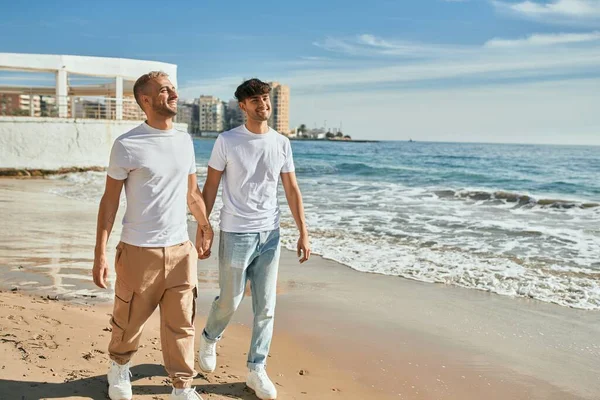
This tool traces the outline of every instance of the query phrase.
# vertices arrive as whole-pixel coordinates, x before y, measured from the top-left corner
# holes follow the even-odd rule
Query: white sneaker
[[[173,400],[203,400],[201,396],[195,391],[195,388],[189,388],[183,389],[179,394],[175,394],[180,390],[174,388],[171,394],[170,399]]]
[[[264,367],[259,367],[255,370],[250,370],[247,378],[246,385],[250,388],[254,390],[257,397],[262,400],[273,399],[277,399],[277,391],[274,385],[268,376]]]
[[[204,372],[210,373],[214,371],[216,367],[216,343],[211,343],[207,342],[203,335],[201,335],[200,342],[200,348],[198,354],[198,358],[200,369]]]
[[[130,379],[131,373],[129,369],[130,367],[130,363],[120,365],[113,361],[112,360],[107,376],[109,387],[108,393],[111,400],[132,400],[132,388]]]

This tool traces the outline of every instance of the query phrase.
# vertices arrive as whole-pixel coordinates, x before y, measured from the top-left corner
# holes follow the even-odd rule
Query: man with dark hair
[[[214,301],[200,340],[199,363],[203,372],[213,372],[216,366],[216,345],[243,298],[246,282],[250,280],[254,320],[251,343],[247,361],[249,371],[246,383],[260,399],[276,399],[277,392],[265,369],[273,331],[277,277],[280,249],[279,219],[280,215],[277,197],[277,187],[280,176],[288,203],[300,233],[297,249],[301,264],[310,257],[310,248],[301,194],[297,185],[290,141],[267,125],[271,110],[269,85],[257,79],[252,79],[240,84],[235,93],[240,108],[247,116],[246,124],[220,134],[215,143],[208,165],[208,172],[203,191],[204,199],[209,216],[214,204],[220,182],[223,178],[223,205],[220,215],[219,274],[220,294]]]
[[[236,89],[235,96],[239,103],[243,102],[247,99],[254,96],[261,95],[270,94],[271,89],[270,85],[255,78],[247,81],[242,84]]]
[[[113,400],[131,399],[130,360],[138,348],[144,324],[156,308],[160,306],[162,350],[165,366],[173,385],[171,400],[197,400],[201,398],[191,386],[194,375],[194,322],[196,313],[197,281],[197,260],[209,257],[213,235],[202,196],[197,184],[194,149],[190,134],[173,129],[173,118],[177,112],[177,92],[164,72],[151,72],[140,77],[134,85],[134,97],[148,118],[145,122],[116,139],[111,151],[105,190],[99,209],[93,275],[94,282],[98,287],[106,288],[108,273],[106,246],[118,210],[121,191],[124,185],[127,202],[120,242],[115,260],[116,275],[114,308],[111,320],[112,330],[108,351],[112,362],[108,373],[109,397]],[[198,227],[195,247],[189,240],[187,229],[186,203],[198,222]]]

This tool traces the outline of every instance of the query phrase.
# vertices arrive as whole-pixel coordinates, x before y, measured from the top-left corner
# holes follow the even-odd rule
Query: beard
[[[177,115],[177,110],[175,109],[169,108],[167,104],[158,104],[154,105],[153,103],[152,108],[152,110],[156,113],[163,116],[168,117],[173,117]]]

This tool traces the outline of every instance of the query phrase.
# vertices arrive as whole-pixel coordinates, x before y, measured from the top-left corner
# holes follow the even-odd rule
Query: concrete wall
[[[118,136],[139,125],[142,121],[128,121],[54,118],[0,117],[0,169],[34,169],[57,170],[63,168],[78,167],[82,168],[93,167],[107,167],[110,151],[113,142]],[[187,124],[174,124],[177,129],[187,131]]]

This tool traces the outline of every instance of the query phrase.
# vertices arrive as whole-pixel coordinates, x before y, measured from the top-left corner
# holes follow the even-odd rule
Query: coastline
[[[307,142],[340,142],[347,143],[345,142],[364,143],[379,143],[379,140],[370,140],[356,139],[346,140],[324,139],[307,139],[287,137],[290,141]],[[192,134],[192,138],[194,139],[209,140],[213,140],[217,137],[209,137],[196,135]]]
[[[270,373],[281,380],[281,398],[323,398],[482,399],[596,399],[600,393],[600,347],[596,344],[600,330],[599,313],[571,309],[527,299],[515,299],[447,285],[421,283],[400,278],[357,272],[337,263],[314,256],[307,264],[299,265],[292,251],[283,250],[281,261],[275,334],[269,368]],[[0,198],[5,216],[5,228],[1,234],[0,261],[4,291],[19,286],[35,296],[0,292],[2,335],[21,335],[16,338],[5,336],[0,348],[5,369],[0,388],[24,388],[37,383],[47,398],[68,397],[59,385],[43,385],[71,380],[67,387],[89,390],[104,390],[105,355],[93,353],[96,348],[104,352],[108,304],[94,287],[89,278],[97,204],[59,197],[47,192],[61,181],[39,180],[0,180]],[[198,377],[195,384],[222,392],[209,398],[254,398],[243,391],[243,353],[247,351],[252,304],[245,299],[223,341],[222,358],[227,373],[218,373],[209,383]],[[150,346],[157,336],[151,322],[144,336],[146,347],[133,362],[143,364],[134,385],[142,396],[164,395],[159,352]],[[214,296],[218,293],[216,254],[207,261],[199,263],[198,330]],[[30,346],[42,346],[48,333],[65,342],[57,349],[43,350],[35,363],[23,361],[15,340],[24,343],[40,335]],[[90,327],[78,337],[79,348],[59,336],[88,323]],[[50,380],[46,360],[55,358],[62,371]],[[38,296],[68,298],[68,293],[77,294],[70,302],[43,300]],[[108,247],[113,250],[118,240],[119,225],[115,227]],[[94,356],[90,361],[83,357],[88,351]],[[75,370],[87,372],[68,378]]]
[[[59,175],[71,173],[78,173],[91,171],[100,172],[105,171],[106,167],[95,166],[93,167],[73,167],[57,169],[39,169],[17,168],[0,168],[0,179],[5,178],[41,178],[52,175]]]

